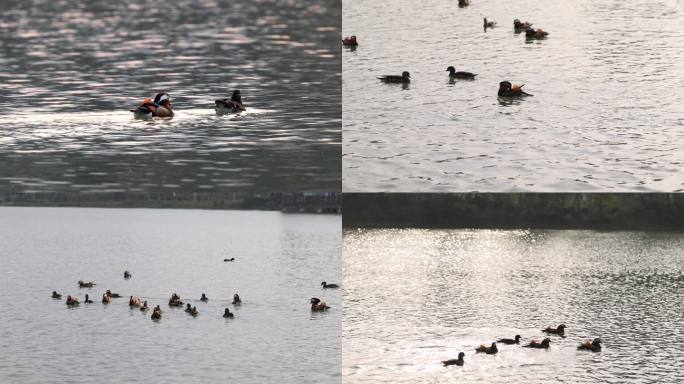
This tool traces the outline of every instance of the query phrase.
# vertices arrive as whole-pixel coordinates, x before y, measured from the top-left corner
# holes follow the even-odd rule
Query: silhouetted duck
[[[454,365],[463,366],[464,364],[464,359],[465,354],[464,352],[460,352],[458,356],[458,359],[453,359],[442,361],[442,362],[445,367],[447,366]]]
[[[519,344],[520,339],[521,337],[520,335],[516,335],[514,339],[504,338],[497,340],[497,342],[506,344],[510,345],[513,344]]]
[[[454,67],[453,66],[449,66],[449,67],[445,70],[449,72],[449,75],[450,79],[473,79],[478,75],[473,73],[462,71],[456,71]]]
[[[106,293],[104,295],[103,293],[102,302],[103,304],[107,304],[110,303],[111,299],[110,295],[109,297]]]
[[[89,295],[87,294],[85,294],[85,298],[84,303],[88,304],[93,303],[93,301],[89,299]]]
[[[518,19],[515,19],[513,22],[515,31],[518,32],[520,32],[529,28],[532,26],[532,23],[526,22],[522,22]]]
[[[91,282],[86,282],[82,280],[79,280],[78,283],[80,288],[90,288],[97,284],[93,283],[95,282],[89,281]]]
[[[78,299],[69,295],[66,300],[66,305],[69,306],[74,306],[79,305],[79,303]]]
[[[193,315],[191,316],[196,317],[199,313],[199,312],[196,307],[197,306],[193,306],[191,312],[190,310],[190,315]]]
[[[227,308],[226,307],[223,316],[225,318],[233,318],[234,316],[234,314],[230,312],[231,311]]]
[[[542,39],[546,37],[549,33],[545,31],[540,28],[536,29],[529,27],[525,29],[525,34],[526,38],[535,39]]]
[[[513,85],[508,81],[502,81],[499,88],[498,93],[498,97],[519,97],[534,96],[521,90],[524,85]]]
[[[200,301],[205,302],[209,301],[208,300],[208,299],[205,294],[206,293],[202,293],[200,300]]]
[[[544,332],[551,334],[564,335],[564,331],[566,327],[564,324],[560,324],[562,325],[558,325],[558,327],[554,329],[555,328],[548,327],[542,330]]]
[[[236,293],[235,292],[233,299],[232,304],[237,305],[241,304],[241,300],[239,295]]]
[[[469,5],[470,4],[470,0],[458,0],[458,3],[459,7],[464,7]]]
[[[326,303],[322,301],[318,298],[311,298],[310,302],[311,304],[311,310],[314,311],[324,311],[330,308],[326,304]]]
[[[130,279],[132,276],[130,272],[126,270],[125,272],[124,270],[124,279]]]
[[[487,18],[484,18],[484,25],[485,31],[488,28],[493,28],[497,24],[496,21],[488,21]]]
[[[149,308],[148,309],[148,304],[146,300],[143,303],[143,304],[140,308],[141,311],[144,312],[148,310]]]
[[[190,303],[187,303],[186,306],[185,311],[186,313],[190,313],[192,311],[192,307]]]
[[[601,340],[598,338],[596,338],[592,341],[588,340],[578,346],[578,349],[585,350],[590,350],[596,352],[601,351]]]
[[[121,295],[117,293],[113,293],[109,290],[106,291],[107,296],[111,297],[112,298],[120,298],[121,296]]]
[[[57,293],[56,291],[52,291],[52,298],[55,299],[61,299],[62,297],[62,295]]]
[[[235,261],[235,260],[234,256],[233,258],[227,259],[227,258],[222,261],[226,262],[231,262]]]
[[[169,300],[169,306],[173,306],[178,307],[183,305],[183,303],[180,298],[180,296],[175,293],[174,292]]]
[[[215,110],[217,114],[221,115],[238,113],[246,110],[241,98],[240,90],[234,90],[232,94],[230,99],[227,98],[223,99],[219,99],[215,100]]]
[[[493,342],[490,347],[486,347],[484,344],[479,347],[475,349],[477,353],[481,353],[483,352],[487,354],[496,354],[498,351],[498,349],[495,342]]]
[[[337,284],[327,284],[324,280],[321,284],[321,286],[325,289],[334,289],[339,288],[339,285]]]
[[[551,340],[548,338],[544,338],[541,343],[538,342],[534,340],[527,344],[522,346],[525,347],[530,348],[547,349],[549,348]]]
[[[354,47],[358,46],[357,38],[355,35],[351,35],[353,36],[343,38],[342,41],[342,45],[348,47]]]
[[[130,110],[134,115],[135,118],[144,119],[155,117],[173,117],[174,114],[171,106],[170,97],[167,93],[162,92],[156,94],[154,99],[147,98],[143,100],[142,104],[137,107],[137,108]]]
[[[162,317],[162,311],[159,305],[157,305],[153,310],[151,317],[152,320],[160,320]]]
[[[377,78],[383,82],[388,83],[410,83],[410,75],[408,71],[404,71],[401,76],[393,75],[387,75],[379,77]]]

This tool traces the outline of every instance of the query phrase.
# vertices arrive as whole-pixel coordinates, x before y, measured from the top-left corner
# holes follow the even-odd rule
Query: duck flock
[[[159,92],[152,98],[147,98],[137,107],[130,110],[136,119],[165,118],[172,118],[174,113],[169,94],[165,92]],[[231,97],[215,100],[215,105],[214,109],[217,115],[238,114],[247,110],[242,100],[240,90],[233,90]]]
[[[181,307],[185,304],[185,312],[194,317],[199,316],[199,310],[194,306],[189,303],[185,303],[177,293],[172,293],[168,301],[168,307]],[[147,300],[143,300],[141,297],[129,295],[129,308],[132,309],[138,308],[141,312],[146,312],[150,309]],[[317,297],[310,298],[310,310],[314,312],[323,312],[330,308],[326,303]],[[122,298],[122,294],[114,293],[108,289],[103,293],[101,303],[106,306],[114,299]],[[69,307],[75,307],[81,304],[79,298],[75,295],[67,295],[65,304]],[[159,304],[152,309],[151,319],[154,321],[161,321],[163,312]],[[78,288],[92,288],[97,284],[92,281],[78,280]],[[324,281],[321,284],[322,289],[335,289],[339,288],[339,284],[330,284]],[[231,304],[235,306],[241,305],[242,301],[238,293],[235,293]],[[228,308],[224,308],[222,318],[234,318],[234,313]],[[52,298],[56,300],[61,300],[64,295],[52,290]],[[202,293],[199,302],[206,303],[210,300],[205,293]],[[84,304],[94,304],[87,293],[84,298]],[[124,280],[132,279],[132,275],[127,269],[124,273]],[[223,261],[235,261],[234,257]]]
[[[523,22],[516,18],[513,22],[514,33],[518,34],[524,32],[527,40],[541,40],[546,38],[550,33],[540,28],[533,28],[531,22]],[[523,85],[512,84],[509,80],[504,80],[499,83],[498,97],[503,99],[512,98],[520,98],[533,95],[522,90]],[[384,75],[377,78],[384,83],[394,83],[408,85],[411,81],[410,71],[403,71],[401,75]],[[449,74],[450,81],[461,80],[474,80],[477,74],[465,71],[458,71],[452,66],[448,66],[446,70]],[[342,39],[342,46],[353,50],[357,50],[359,43],[356,34]],[[485,32],[489,28],[493,28],[497,25],[497,21],[488,20],[485,16],[483,25]],[[459,7],[466,7],[470,4],[470,0],[458,0]]]
[[[497,344],[514,345],[520,345],[521,335],[516,335],[513,339],[505,338],[498,339],[489,346],[483,344],[475,349],[475,353],[483,353],[489,355],[496,355],[499,351]],[[595,352],[601,351],[601,341],[598,337],[591,340],[585,340],[577,346],[577,350],[583,350]],[[551,339],[547,337],[540,341],[533,339],[521,346],[525,348],[546,349],[550,348]],[[562,338],[566,337],[565,332],[566,326],[563,323],[555,328],[547,327],[541,331],[550,336],[557,336]],[[453,359],[445,360],[441,362],[445,367],[453,365],[464,366],[465,352],[460,352],[457,359]]]

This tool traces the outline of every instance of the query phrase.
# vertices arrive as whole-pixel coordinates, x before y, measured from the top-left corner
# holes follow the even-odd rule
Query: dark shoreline
[[[684,194],[672,193],[344,193],[343,200],[345,210],[343,221],[343,228],[394,228],[459,229],[463,228],[484,229],[585,229],[608,230],[658,230],[675,231],[684,230]]]

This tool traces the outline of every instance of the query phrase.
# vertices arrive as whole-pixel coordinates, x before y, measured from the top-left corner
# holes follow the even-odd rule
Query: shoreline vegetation
[[[675,231],[684,230],[684,194],[674,193],[417,193],[344,193],[345,212],[343,218],[343,227],[347,229],[358,228],[390,228],[461,229],[467,228],[480,229],[585,229],[608,230],[658,230]]]
[[[285,192],[263,193],[236,192],[230,193],[200,192],[136,193],[63,193],[38,192],[34,193],[0,193],[0,206],[53,207],[127,208],[161,208],[194,209],[241,210],[256,210],[279,211],[286,213],[305,213],[342,214],[342,197],[340,192]]]

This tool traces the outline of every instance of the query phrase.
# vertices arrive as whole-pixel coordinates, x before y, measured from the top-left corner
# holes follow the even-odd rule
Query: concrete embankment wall
[[[625,194],[589,193],[433,193],[420,194],[408,193],[383,193],[373,194],[345,193],[343,197],[344,216],[343,221],[344,228],[485,228],[580,229],[631,230],[684,230],[684,194],[656,193],[629,193]]]

